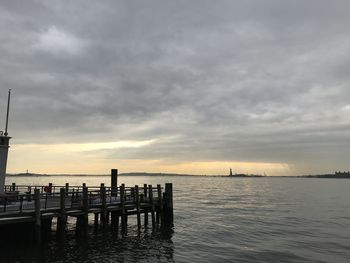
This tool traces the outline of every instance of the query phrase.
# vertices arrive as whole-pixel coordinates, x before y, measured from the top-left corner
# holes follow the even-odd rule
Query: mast
[[[10,101],[11,93],[11,89],[9,89],[8,94],[8,99],[7,108],[6,123],[4,136],[8,136],[8,123],[9,117]]]
[[[0,194],[4,194],[5,190],[5,182],[7,163],[8,151],[10,146],[9,142],[11,138],[12,137],[8,137],[8,126],[9,112],[10,100],[11,90],[9,90],[8,97],[7,111],[6,120],[6,125],[5,132],[4,134],[0,133]]]

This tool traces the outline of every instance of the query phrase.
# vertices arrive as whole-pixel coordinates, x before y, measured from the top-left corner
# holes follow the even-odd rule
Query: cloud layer
[[[95,149],[95,153],[103,160],[156,160],[167,163],[206,162],[242,162],[287,164],[290,170],[284,173],[328,172],[337,169],[349,169],[347,157],[350,153],[350,57],[349,1],[312,0],[308,1],[247,0],[193,1],[69,1],[3,1],[0,5],[0,84],[1,108],[5,109],[7,88],[14,89],[10,128],[14,144],[65,144],[104,143],[122,141],[153,141],[142,147],[122,149]],[[2,120],[5,113],[1,110]]]

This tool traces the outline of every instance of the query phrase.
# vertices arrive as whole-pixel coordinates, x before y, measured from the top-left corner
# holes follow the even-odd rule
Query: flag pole
[[[5,131],[4,135],[7,136],[8,134],[8,123],[9,117],[10,101],[11,93],[11,89],[9,89],[8,94],[8,99],[7,108],[6,123]]]

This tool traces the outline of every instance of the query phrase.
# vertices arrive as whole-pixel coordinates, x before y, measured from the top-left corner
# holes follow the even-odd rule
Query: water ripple
[[[295,178],[207,178],[185,177],[120,177],[119,182],[129,185],[142,184],[146,182],[154,184],[169,182],[174,183],[175,225],[173,235],[152,234],[149,229],[138,236],[135,228],[130,226],[127,238],[117,237],[111,234],[91,236],[87,242],[81,244],[72,237],[61,247],[55,242],[51,242],[40,251],[34,251],[25,247],[4,251],[1,260],[19,262],[35,261],[39,257],[41,262],[270,262],[348,262],[350,255],[350,190],[350,180],[323,180]],[[89,178],[85,181],[95,184],[102,182],[108,183],[109,177],[103,179]],[[76,185],[75,178],[57,178],[57,184],[62,184],[67,181]],[[40,178],[36,180],[48,180],[48,178]],[[75,228],[72,223],[69,228]]]

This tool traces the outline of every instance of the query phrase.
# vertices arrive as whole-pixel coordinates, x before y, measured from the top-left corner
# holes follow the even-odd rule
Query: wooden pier
[[[173,226],[173,216],[172,183],[167,183],[164,188],[160,185],[154,186],[145,184],[141,186],[136,185],[132,187],[127,187],[123,184],[118,187],[115,186],[107,187],[103,184],[98,187],[89,187],[84,184],[81,186],[70,186],[68,183],[63,186],[57,186],[50,184],[46,186],[27,186],[11,184],[5,187],[5,194],[0,196],[0,233],[9,229],[26,229],[32,233],[32,237],[38,242],[41,242],[43,236],[52,231],[52,222],[55,217],[57,220],[56,234],[60,238],[64,237],[67,229],[67,223],[70,218],[76,218],[76,235],[80,237],[86,236],[88,232],[89,220],[89,215],[93,215],[93,224],[97,230],[100,225],[104,230],[108,225],[124,234],[127,232],[127,224],[129,216],[135,215],[139,232],[142,224],[141,219],[141,215],[143,215],[144,221],[144,225],[147,226],[150,215],[152,229],[163,228],[168,228]],[[113,179],[113,170],[111,180],[116,184],[116,174]],[[15,233],[19,235],[22,233]]]

